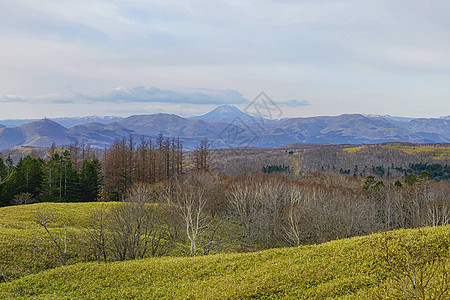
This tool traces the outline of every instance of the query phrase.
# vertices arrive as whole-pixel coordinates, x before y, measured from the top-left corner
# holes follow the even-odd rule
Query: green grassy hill
[[[16,278],[26,275],[33,274],[58,265],[55,261],[47,256],[33,251],[37,241],[44,247],[50,247],[51,243],[45,232],[34,220],[34,215],[39,212],[52,212],[55,216],[55,221],[49,225],[52,231],[56,231],[63,227],[63,221],[68,227],[68,232],[74,232],[79,231],[86,226],[92,211],[103,206],[113,204],[111,203],[38,203],[38,204],[4,207],[0,208],[0,271]],[[82,257],[76,260],[68,261],[71,263],[82,261]]]
[[[393,290],[394,283],[390,283],[388,273],[384,273],[382,260],[379,260],[380,249],[375,245],[386,239],[400,259],[396,263],[400,271],[402,263],[410,259],[396,246],[406,241],[419,241],[424,248],[417,253],[429,253],[428,249],[444,251],[445,260],[435,265],[437,271],[427,287],[427,292],[432,293],[448,281],[450,226],[437,228],[427,228],[422,230],[425,235],[419,234],[417,230],[406,230],[330,242],[325,244],[292,248],[277,249],[247,254],[228,254],[191,258],[158,258],[107,264],[83,263],[57,268],[21,278],[12,282],[0,284],[0,298],[11,299],[17,298],[30,299],[156,299],[164,298],[195,299],[275,299],[279,298],[302,299],[369,299],[386,294],[388,299],[396,299],[402,296],[402,291]],[[425,269],[426,273],[434,269]],[[448,290],[444,296],[449,297]],[[440,246],[435,248],[437,241]]]
[[[47,203],[0,209],[0,262],[5,265],[15,264],[21,278],[5,283],[0,283],[0,299],[194,299],[328,299],[370,299],[382,297],[386,299],[405,298],[402,286],[396,288],[396,275],[403,281],[409,274],[425,280],[430,279],[429,284],[423,288],[423,292],[433,296],[442,291],[442,300],[450,297],[449,290],[442,290],[443,286],[449,286],[450,254],[450,226],[396,231],[334,241],[325,244],[278,249],[242,254],[224,254],[191,258],[181,257],[152,258],[125,262],[105,263],[85,263],[75,260],[68,266],[42,271],[49,262],[27,249],[36,235],[42,235],[42,230],[33,221],[32,215],[39,210],[52,210],[61,217],[72,220],[70,230],[79,230],[84,227],[92,210],[105,204],[97,203],[71,204],[56,204]],[[62,224],[55,221],[55,230]],[[411,290],[412,285],[408,283],[407,288]]]

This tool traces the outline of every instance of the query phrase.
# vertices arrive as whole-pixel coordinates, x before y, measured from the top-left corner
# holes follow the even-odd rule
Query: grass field
[[[20,277],[38,272],[57,265],[58,264],[47,256],[34,252],[35,244],[38,239],[43,247],[51,247],[51,242],[46,235],[45,231],[35,222],[34,215],[38,212],[52,212],[55,216],[55,221],[48,225],[54,233],[58,231],[63,227],[63,221],[67,224],[69,233],[77,232],[86,226],[92,211],[105,205],[110,205],[113,203],[38,203],[38,204],[4,207],[0,208],[0,271],[15,277]],[[68,262],[72,263],[80,261],[79,259]]]
[[[342,150],[349,153],[353,153],[361,150],[367,148],[363,146],[361,146],[359,147],[343,148]]]
[[[380,233],[374,235],[334,241],[319,245],[277,249],[245,254],[226,254],[189,258],[174,257],[156,258],[114,263],[77,263],[64,267],[58,267],[20,278],[10,282],[0,284],[0,299],[202,299],[337,299],[370,299],[380,295],[386,290],[386,297],[393,299],[401,296],[401,292],[392,289],[387,277],[379,276],[382,265],[377,255],[377,243],[383,239],[388,240],[393,250],[391,256],[396,254],[403,259],[402,249],[397,247],[401,242],[415,240],[421,236],[418,230],[399,230],[385,234]],[[54,204],[47,203],[16,207],[0,208],[0,228],[2,261],[5,257],[22,263],[22,267],[28,267],[25,273],[37,273],[41,267],[36,261],[36,257],[24,250],[21,244],[38,232],[39,228],[33,222],[31,217],[36,210],[51,208],[61,216],[75,220],[71,229],[81,228],[87,220],[90,211],[102,203],[68,204]],[[448,247],[450,243],[450,226],[421,229],[427,235],[420,240],[427,254],[439,244],[439,251],[444,251],[446,256],[445,265],[450,266]],[[430,287],[440,284],[439,280],[431,280]],[[447,276],[438,270],[437,274]]]
[[[387,240],[392,249],[389,257],[399,257],[395,262],[398,266],[410,259],[404,249],[410,249],[397,246],[405,242],[418,241],[413,247],[422,247],[414,256],[419,256],[424,253],[433,253],[436,249],[445,254],[444,266],[450,267],[449,254],[450,226],[429,228],[419,230],[402,230],[334,241],[325,244],[268,250],[244,254],[223,254],[191,258],[181,257],[151,258],[131,261],[110,263],[85,263],[73,260],[69,266],[42,271],[50,262],[26,249],[32,243],[35,236],[44,233],[33,220],[34,212],[41,210],[52,210],[61,217],[59,222],[55,222],[53,230],[57,230],[63,219],[73,220],[70,230],[79,230],[84,227],[92,210],[106,204],[100,203],[69,203],[63,204],[43,203],[23,206],[0,208],[0,254],[2,264],[15,265],[21,278],[5,283],[0,283],[0,299],[224,299],[371,299],[380,296],[389,299],[396,299],[403,296],[401,291],[393,289],[388,277],[383,275],[383,265],[380,259],[381,241]],[[430,281],[429,289],[442,284],[442,278],[449,280],[449,274],[437,269],[437,278]]]
[[[450,147],[442,147],[420,146],[383,146],[390,149],[391,149],[403,151],[404,153],[411,154],[417,154],[424,153],[429,154],[433,156],[433,158],[438,159],[450,158]]]
[[[423,153],[431,155],[435,159],[442,160],[440,159],[450,158],[450,147],[443,147],[421,146],[396,146],[384,145],[380,147],[401,151],[407,154],[419,154]],[[342,150],[348,153],[354,153],[366,149],[370,146],[360,146],[356,147],[343,148]]]

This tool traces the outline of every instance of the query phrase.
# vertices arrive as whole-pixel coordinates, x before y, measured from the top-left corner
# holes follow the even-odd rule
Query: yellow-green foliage
[[[428,230],[420,229],[400,232],[383,233],[374,237],[371,243],[374,249],[374,256],[379,268],[374,269],[374,276],[380,280],[380,287],[377,292],[378,298],[405,299],[450,299],[450,236],[449,232],[443,232],[443,234],[437,234]]]
[[[411,154],[417,154],[424,153],[431,154],[435,159],[439,159],[450,158],[450,147],[443,147],[421,146],[384,146],[387,148],[403,151],[404,153]]]
[[[29,205],[13,206],[0,208],[0,271],[15,277],[19,277],[38,272],[57,265],[54,260],[45,255],[35,252],[35,244],[38,238],[42,247],[46,249],[52,248],[52,243],[43,229],[35,221],[34,215],[38,212],[52,212],[55,216],[55,221],[49,224],[50,230],[56,234],[60,231],[63,226],[63,222],[67,223],[69,233],[79,232],[81,228],[86,227],[92,210],[101,206],[108,206],[112,203],[39,203]],[[71,262],[79,261],[80,259]]]
[[[441,159],[450,158],[450,147],[443,147],[421,146],[391,146],[387,145],[382,147],[401,151],[407,154],[416,154],[425,153],[431,155],[435,159]],[[345,152],[350,153],[354,153],[362,150],[367,149],[367,146],[361,146],[357,147],[344,148],[342,150]]]
[[[26,299],[209,299],[276,299],[280,298],[293,299],[369,299],[384,295],[383,286],[389,292],[392,288],[387,277],[381,275],[385,267],[379,257],[383,253],[381,245],[385,234],[380,233],[374,235],[335,241],[319,245],[277,249],[245,254],[223,254],[211,256],[190,258],[156,258],[133,261],[102,264],[92,263],[84,263],[57,268],[21,278],[12,282],[0,284],[0,298],[11,299],[17,298]],[[421,229],[427,235],[420,235],[424,247],[439,240],[445,241],[443,250],[446,258],[443,264],[449,266],[448,245],[450,238],[450,226]],[[419,234],[418,230],[399,230],[388,234],[390,246],[403,241],[414,241]],[[402,257],[402,249],[393,247],[392,252]],[[437,273],[438,278],[442,278],[445,274]]]
[[[361,146],[359,147],[343,148],[342,150],[349,153],[353,153],[361,150],[367,148],[363,146]]]
[[[64,221],[69,222],[69,225],[75,227],[84,227],[87,223],[91,213],[91,211],[102,206],[108,206],[113,204],[113,202],[101,203],[102,202],[84,203],[39,203],[28,205],[4,207],[0,208],[0,231],[7,228],[24,229],[35,229],[40,227],[34,220],[34,215],[36,212],[49,211],[53,212],[58,217],[60,221]],[[60,226],[60,223],[55,223],[52,227]]]

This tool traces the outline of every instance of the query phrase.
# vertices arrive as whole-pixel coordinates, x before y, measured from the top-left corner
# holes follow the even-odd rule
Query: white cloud
[[[285,107],[300,107],[309,106],[311,105],[309,101],[307,100],[303,100],[291,99],[293,100],[285,101],[276,101],[276,103],[278,106]]]
[[[212,105],[235,104],[241,104],[248,101],[238,92],[234,90],[194,89],[184,92],[160,89],[155,87],[144,87],[140,86],[131,88],[119,87],[109,91],[98,93],[85,94],[83,93],[57,94],[50,94],[30,97],[13,95],[0,96],[0,101],[5,102],[33,102],[63,104],[70,104],[80,102],[117,102],[121,103],[140,102],[149,103],[153,102],[164,103],[174,103]]]

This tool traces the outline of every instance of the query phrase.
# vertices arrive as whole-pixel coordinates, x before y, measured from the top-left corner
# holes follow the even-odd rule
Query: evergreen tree
[[[44,164],[43,160],[39,158],[33,158],[29,155],[19,161],[16,168],[15,185],[18,186],[20,193],[30,193],[36,198],[40,192],[40,188],[42,183],[43,173],[42,169]]]
[[[11,167],[9,162],[5,163],[1,157],[0,158],[0,206],[6,206],[11,204],[11,200],[13,196],[14,192],[12,190],[10,183],[13,175],[14,169]]]
[[[98,159],[94,159],[90,161],[85,159],[82,167],[80,176],[81,184],[82,201],[89,202],[96,201],[98,196],[101,182],[101,170],[100,163]]]
[[[43,169],[42,194],[42,199],[45,201],[68,202],[81,201],[81,191],[80,178],[78,172],[73,167],[70,159],[70,155],[68,151],[65,151],[61,154],[55,153],[45,165]]]
[[[67,202],[75,202],[82,201],[81,184],[80,180],[80,176],[76,169],[73,168],[73,165],[68,150],[63,153],[62,165],[63,171],[63,179],[64,181],[62,189],[63,193],[62,197],[62,201]]]
[[[62,184],[61,156],[57,153],[54,153],[50,159],[45,165],[43,169],[43,179],[41,188],[42,192],[41,196],[43,201],[53,201],[60,202],[62,198],[62,189],[61,191]]]

